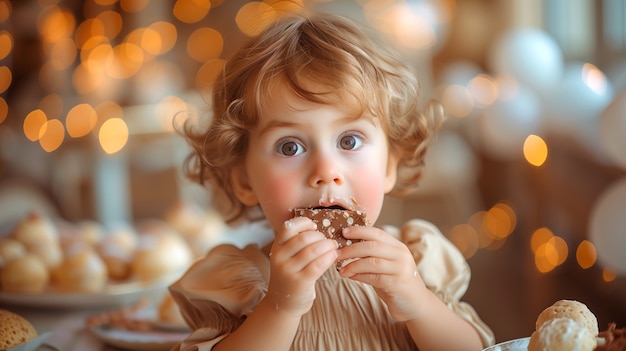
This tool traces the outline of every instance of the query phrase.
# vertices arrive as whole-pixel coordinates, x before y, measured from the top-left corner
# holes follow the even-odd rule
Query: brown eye
[[[279,151],[278,149],[279,154],[286,156],[294,156],[298,155],[304,151],[304,148],[299,143],[292,141],[282,143],[279,147]]]
[[[347,135],[340,138],[339,143],[339,147],[344,150],[354,150],[358,148],[362,145],[362,141],[357,136],[353,135]]]

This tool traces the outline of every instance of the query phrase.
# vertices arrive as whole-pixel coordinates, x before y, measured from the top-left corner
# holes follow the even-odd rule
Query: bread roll
[[[6,350],[25,343],[37,337],[38,333],[34,327],[29,321],[17,314],[5,309],[0,309],[0,350]]]
[[[160,278],[171,274],[175,272],[181,272],[188,268],[192,261],[193,257],[192,252],[185,240],[170,227],[167,223],[156,220],[141,223],[139,231],[140,232],[138,245],[133,257],[131,267],[133,275],[140,281],[148,281]]]
[[[7,262],[11,260],[22,256],[26,254],[27,250],[23,243],[15,239],[6,237],[4,238],[0,238],[0,268]]]
[[[47,267],[41,258],[31,253],[26,254],[7,262],[0,272],[0,281],[3,290],[8,292],[23,293],[42,293],[46,288],[50,280],[50,274]]]
[[[20,241],[28,247],[35,245],[51,243],[58,243],[59,239],[59,234],[57,228],[51,219],[36,212],[32,212],[22,219],[16,226],[13,232],[13,237]]]
[[[557,318],[569,318],[586,327],[593,336],[598,335],[599,330],[597,318],[584,303],[574,300],[558,300],[552,305],[542,311],[536,321],[536,330],[539,330],[542,325],[551,320]]]
[[[67,255],[60,266],[55,271],[55,281],[59,290],[65,292],[99,292],[105,287],[108,277],[107,269],[104,263],[98,254],[92,249],[83,249]]]

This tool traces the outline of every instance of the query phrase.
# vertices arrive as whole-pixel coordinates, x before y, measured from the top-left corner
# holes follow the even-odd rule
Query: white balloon
[[[545,32],[538,29],[526,28],[518,28],[504,33],[495,43],[489,54],[489,64],[496,75],[511,75],[527,86],[538,92],[546,92],[554,88],[560,80],[563,69],[563,54],[557,42]]]
[[[542,110],[540,101],[536,94],[529,88],[513,80],[506,80],[498,79],[498,86],[499,96],[495,102],[484,110],[484,114],[480,117],[478,126],[479,130],[478,136],[484,152],[492,157],[505,160],[520,157],[523,151],[523,144],[528,135],[537,133],[540,124],[541,110]]]
[[[617,273],[626,275],[626,237],[624,229],[626,228],[626,178],[622,178],[609,186],[600,196],[594,205],[590,218],[589,235],[590,241],[595,245],[598,255],[598,262]]]
[[[619,93],[601,114],[599,123],[601,139],[602,143],[610,158],[616,165],[626,169],[626,89]]]

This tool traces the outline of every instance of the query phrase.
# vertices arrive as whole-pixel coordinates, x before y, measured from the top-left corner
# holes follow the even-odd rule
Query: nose
[[[344,178],[341,171],[340,164],[336,158],[326,153],[319,153],[311,157],[311,172],[309,182],[310,186],[315,188],[331,184],[338,185],[342,185],[344,181]]]

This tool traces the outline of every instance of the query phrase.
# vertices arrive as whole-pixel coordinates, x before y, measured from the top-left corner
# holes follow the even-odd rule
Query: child
[[[253,244],[242,249],[221,244],[196,263],[170,289],[193,333],[173,350],[479,350],[495,341],[492,333],[467,303],[459,302],[470,280],[469,267],[460,252],[432,225],[416,219],[399,229],[365,226],[345,228],[342,234],[355,243],[339,249],[336,241],[324,237],[309,218],[293,218],[293,208],[331,207],[364,211],[372,224],[378,219],[385,193],[412,189],[420,175],[427,140],[436,127],[435,116],[426,117],[417,111],[418,86],[410,68],[377,46],[348,20],[332,14],[289,15],[273,24],[230,59],[213,89],[213,121],[207,130],[199,133],[187,125],[184,132],[195,150],[186,163],[188,173],[198,181],[208,181],[229,198],[231,219],[249,218],[260,210],[274,232],[274,241],[262,249]],[[337,270],[336,261],[350,262]]]

